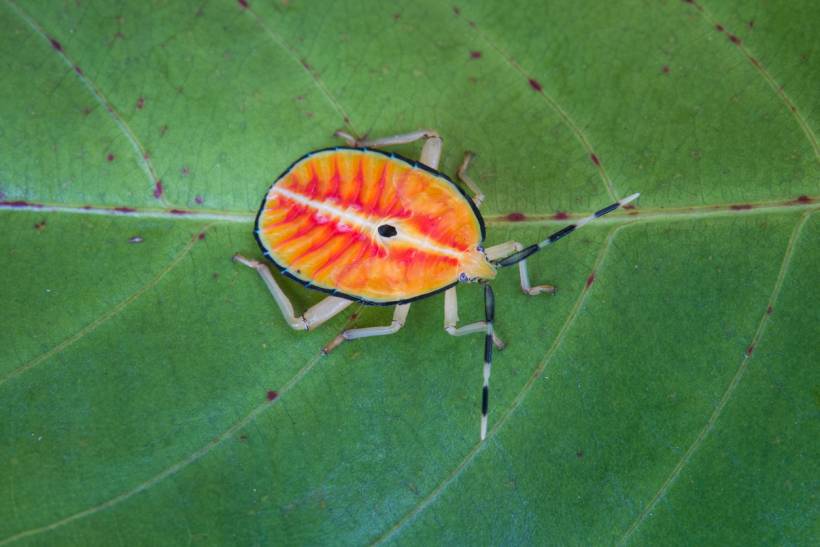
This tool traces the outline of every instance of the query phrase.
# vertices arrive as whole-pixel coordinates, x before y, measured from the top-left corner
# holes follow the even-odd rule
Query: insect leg
[[[456,286],[445,291],[445,313],[444,330],[449,334],[453,336],[461,336],[469,334],[486,332],[487,325],[485,321],[474,322],[460,327],[456,326],[459,320]],[[505,348],[505,344],[493,331],[493,343],[500,349]]]
[[[529,277],[526,259],[518,262],[520,282],[521,289],[524,293],[530,295],[535,295],[546,292],[549,293],[554,293],[556,289],[551,285],[543,285],[531,286]],[[489,260],[492,261],[507,256],[524,248],[522,244],[516,241],[510,241],[489,248],[485,251]]]
[[[296,330],[309,330],[320,325],[339,313],[352,304],[352,300],[331,296],[322,300],[307,310],[300,316],[296,316],[293,305],[275,281],[267,265],[257,261],[246,258],[241,255],[235,254],[233,260],[256,270],[265,283],[290,327]]]
[[[423,130],[376,139],[368,139],[360,140],[348,133],[340,130],[334,133],[334,135],[343,139],[349,146],[358,147],[365,147],[376,148],[393,145],[408,144],[423,139],[440,138],[439,134],[433,130]]]
[[[397,332],[404,326],[408,312],[411,304],[400,304],[395,307],[393,318],[390,325],[352,329],[344,331],[332,341],[323,348],[323,353],[327,354],[338,346],[344,341],[374,336],[381,336],[393,334]]]
[[[493,290],[489,284],[485,284],[485,306],[486,328],[484,357],[482,399],[482,409],[480,433],[480,437],[482,441],[486,438],[488,419],[489,395],[489,381],[491,370],[493,351],[493,334],[494,306],[495,308]]]
[[[473,152],[467,151],[461,164],[458,169],[457,174],[458,178],[467,185],[474,194],[472,199],[476,206],[476,207],[480,207],[485,198],[485,196],[478,186],[466,172],[469,165],[476,155]]]

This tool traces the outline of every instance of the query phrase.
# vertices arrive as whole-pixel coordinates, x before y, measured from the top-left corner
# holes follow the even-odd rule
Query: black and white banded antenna
[[[482,441],[486,438],[488,419],[489,393],[489,380],[491,371],[493,352],[493,331],[494,309],[495,306],[493,290],[489,284],[484,284],[485,302],[485,316],[486,328],[484,357],[482,399],[481,432],[480,436]]]
[[[630,203],[639,197],[641,193],[635,193],[627,197],[597,211],[593,214],[565,227],[551,235],[541,242],[529,246],[506,257],[493,261],[494,264],[500,267],[505,267],[513,265],[527,258],[533,254],[547,246],[552,244],[563,238],[592,221]]]

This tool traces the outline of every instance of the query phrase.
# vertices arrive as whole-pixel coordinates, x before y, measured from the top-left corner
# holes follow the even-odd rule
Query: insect
[[[485,227],[479,208],[485,196],[466,172],[474,154],[466,153],[457,175],[472,193],[472,197],[438,169],[443,139],[434,131],[424,130],[375,140],[360,140],[340,130],[336,134],[348,145],[310,152],[296,161],[273,183],[263,200],[256,219],[255,236],[264,254],[282,274],[312,289],[328,293],[327,297],[299,315],[264,263],[236,254],[234,260],[258,271],[289,325],[296,330],[312,330],[357,301],[368,305],[395,306],[390,325],[345,330],[323,349],[325,355],[345,341],[397,333],[404,324],[412,302],[444,291],[444,330],[451,335],[485,334],[480,436],[484,441],[488,426],[489,384],[494,347],[503,348],[504,344],[494,331],[494,295],[490,282],[500,268],[518,265],[521,290],[528,295],[554,292],[554,286],[530,284],[526,258],[592,221],[638,198],[637,193],[610,205],[527,247],[514,240],[484,249]],[[485,320],[459,326],[456,285],[474,282],[484,284]],[[379,149],[387,146],[411,143],[424,140],[419,162]]]

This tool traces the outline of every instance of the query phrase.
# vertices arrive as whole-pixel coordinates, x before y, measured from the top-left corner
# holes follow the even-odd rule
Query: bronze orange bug
[[[374,140],[359,140],[341,131],[335,133],[349,145],[313,151],[298,159],[276,179],[263,200],[256,221],[255,236],[265,256],[285,275],[310,288],[330,294],[299,316],[265,264],[236,254],[233,259],[258,271],[291,328],[310,331],[357,301],[368,305],[395,306],[391,325],[345,330],[323,349],[326,354],[346,340],[393,334],[404,325],[411,302],[444,291],[444,330],[454,336],[483,332],[485,336],[480,438],[486,437],[493,346],[505,346],[493,330],[494,294],[489,283],[496,275],[497,268],[518,264],[521,289],[529,295],[555,291],[551,285],[531,286],[525,258],[584,225],[638,198],[636,193],[559,230],[542,241],[525,247],[515,240],[484,249],[485,227],[479,208],[484,196],[466,172],[473,155],[466,153],[457,176],[474,193],[471,197],[438,168],[443,139],[434,131],[425,130]],[[456,286],[459,282],[483,282],[486,319],[459,327]],[[377,149],[381,147],[410,143],[425,139],[419,162]]]

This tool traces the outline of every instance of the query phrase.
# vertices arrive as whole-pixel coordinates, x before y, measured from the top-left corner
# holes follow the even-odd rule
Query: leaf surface
[[[820,9],[808,0],[783,6],[756,2],[476,2],[457,6],[426,2],[69,2],[1,1],[0,226],[0,413],[0,544],[314,544],[318,543],[483,544],[806,544],[818,542],[818,332],[818,152]],[[306,151],[334,145],[336,128],[377,137],[430,127],[444,136],[443,172],[454,173],[466,149],[478,153],[470,173],[487,195],[488,243],[536,241],[574,219],[635,191],[643,193],[636,209],[616,213],[529,259],[533,281],[557,285],[557,295],[524,296],[513,270],[499,273],[496,327],[509,346],[495,356],[488,440],[477,443],[483,339],[445,335],[441,295],[413,304],[406,327],[394,336],[349,342],[324,358],[319,350],[345,327],[388,324],[391,310],[355,305],[317,331],[305,333],[289,330],[257,275],[229,259],[236,252],[259,256],[251,231],[255,209],[273,178]],[[481,291],[474,285],[459,288],[460,315],[465,323],[483,318]],[[299,311],[322,297],[278,277]],[[417,158],[416,143],[395,150]]]

